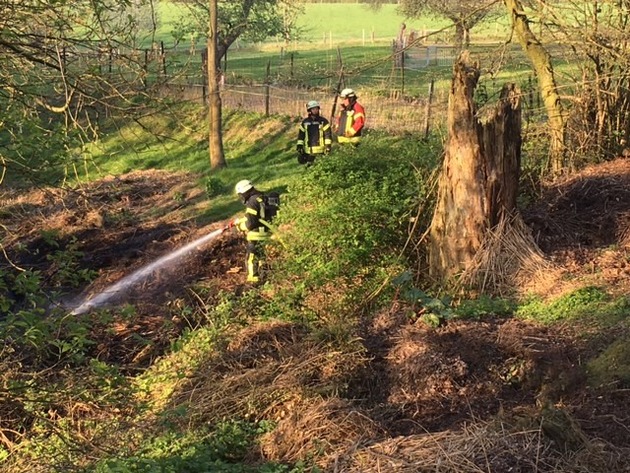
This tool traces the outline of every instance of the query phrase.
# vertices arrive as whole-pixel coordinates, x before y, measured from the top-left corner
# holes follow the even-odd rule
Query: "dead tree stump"
[[[439,186],[437,202],[430,229],[429,255],[430,273],[433,278],[444,283],[450,283],[470,266],[489,232],[504,217],[511,214],[516,208],[520,167],[521,139],[521,120],[520,93],[515,85],[504,85],[498,105],[489,107],[485,116],[481,118],[473,99],[480,72],[477,64],[470,61],[469,55],[465,50],[460,56],[455,65],[448,106],[448,138]]]

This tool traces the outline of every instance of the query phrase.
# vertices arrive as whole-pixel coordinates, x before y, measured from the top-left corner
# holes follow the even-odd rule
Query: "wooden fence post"
[[[427,98],[425,114],[424,133],[424,139],[428,139],[429,134],[430,130],[430,122],[431,108],[434,92],[434,79],[431,79],[429,86],[428,98]]]
[[[335,117],[338,98],[341,90],[342,84],[343,86],[345,82],[343,61],[340,49],[338,45],[337,52],[339,68],[339,78],[337,86],[335,90],[335,94],[332,108],[330,118],[331,118],[330,122],[334,124]],[[333,124],[333,132],[334,130],[334,126]]]
[[[400,57],[401,79],[401,95],[404,95],[405,85],[405,50],[404,46],[403,46],[400,52]]]
[[[207,49],[201,51],[202,78],[202,103],[205,105],[207,102],[207,61],[208,57],[207,53]]]
[[[293,79],[294,75],[294,55],[293,51],[290,55],[290,78]]]
[[[267,64],[265,82],[265,116],[268,117],[270,113],[270,67],[271,61],[269,60]]]
[[[149,51],[148,49],[144,49],[144,58],[143,73],[144,71],[143,78],[143,86],[146,90],[148,83],[148,57]]]
[[[166,67],[165,52],[164,43],[162,40],[160,43],[160,50],[162,66],[163,74],[166,79],[167,71]]]

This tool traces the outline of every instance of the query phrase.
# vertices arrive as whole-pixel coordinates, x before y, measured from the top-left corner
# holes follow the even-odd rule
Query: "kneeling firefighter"
[[[266,195],[255,188],[250,180],[241,180],[235,185],[235,190],[245,207],[245,216],[232,221],[229,226],[234,226],[244,233],[247,241],[246,254],[247,283],[259,283],[261,278],[260,272],[262,260],[264,256],[264,245],[271,237],[271,222],[276,213],[279,202],[279,198],[272,194]]]

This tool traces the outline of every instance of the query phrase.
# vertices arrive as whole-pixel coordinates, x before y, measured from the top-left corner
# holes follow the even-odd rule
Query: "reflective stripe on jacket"
[[[265,219],[265,207],[263,204],[263,199],[261,193],[255,193],[249,196],[245,204],[245,216],[238,220],[238,226],[241,231],[245,232],[247,241],[256,241],[267,240],[271,237],[271,233],[268,222]]]
[[[316,116],[309,115],[302,122],[299,128],[297,146],[303,146],[306,154],[324,154],[327,147],[330,147],[332,143],[332,132],[330,124],[328,120],[320,115]]]
[[[341,143],[359,143],[365,123],[365,110],[357,101],[346,108],[341,110],[337,119],[337,127],[338,141]]]

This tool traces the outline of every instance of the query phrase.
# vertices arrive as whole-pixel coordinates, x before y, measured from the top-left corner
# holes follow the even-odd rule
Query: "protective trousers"
[[[264,241],[247,241],[246,250],[246,254],[247,282],[256,283],[260,282],[262,261],[264,254]]]

